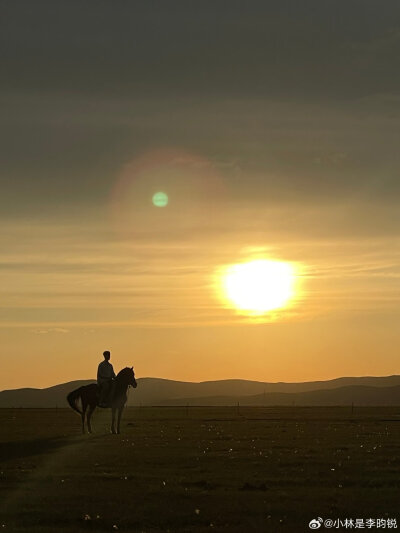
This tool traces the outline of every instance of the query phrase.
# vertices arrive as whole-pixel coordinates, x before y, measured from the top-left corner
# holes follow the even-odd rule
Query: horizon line
[[[310,383],[329,382],[342,379],[376,378],[381,378],[400,377],[400,374],[391,374],[387,375],[381,375],[377,376],[373,375],[345,376],[340,376],[335,378],[325,379],[320,379],[305,381],[263,381],[239,378],[226,378],[210,380],[197,381],[189,381],[149,376],[144,376],[136,379],[138,381],[145,379],[150,379],[168,381],[180,383],[197,384],[230,381],[242,381],[265,384],[267,385],[276,384],[299,384]],[[0,390],[0,393],[9,391],[25,389],[44,390],[63,385],[80,381],[97,381],[93,378],[89,378],[85,379],[76,379],[40,388],[40,387],[25,386],[11,389],[4,389]]]

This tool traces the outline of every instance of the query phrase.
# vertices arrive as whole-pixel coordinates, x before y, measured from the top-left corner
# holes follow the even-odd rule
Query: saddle
[[[97,394],[98,398],[98,406],[102,408],[110,408],[112,407],[111,403],[113,398],[115,387],[115,380],[112,380],[108,387],[102,387],[98,386],[98,390]]]

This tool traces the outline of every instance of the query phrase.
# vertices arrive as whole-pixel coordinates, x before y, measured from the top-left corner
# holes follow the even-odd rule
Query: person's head
[[[103,354],[105,360],[108,361],[110,360],[110,351],[104,351]]]

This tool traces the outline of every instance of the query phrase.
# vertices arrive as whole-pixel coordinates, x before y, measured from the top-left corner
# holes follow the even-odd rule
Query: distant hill
[[[400,405],[400,375],[382,377],[344,377],[326,381],[291,383],[274,383],[232,379],[216,381],[208,381],[197,383],[176,381],[156,378],[138,378],[138,388],[130,391],[128,405],[234,405],[238,402],[243,405],[348,405],[353,402],[358,405]],[[80,380],[66,383],[43,389],[26,388],[0,391],[0,407],[67,407],[66,396],[71,390],[93,382],[93,380]]]
[[[361,385],[341,387],[334,389],[325,389],[294,393],[283,393],[275,392],[249,396],[218,396],[198,398],[190,398],[169,400],[164,404],[177,406],[181,405],[202,406],[226,406],[239,404],[243,406],[347,406],[353,404],[359,406],[400,406],[400,385],[393,387],[374,387]]]
[[[66,396],[70,391],[79,387],[93,382],[93,380],[79,380],[50,387],[44,389],[26,388],[11,390],[5,390],[0,392],[0,408],[5,407],[65,407],[68,405],[66,401]]]

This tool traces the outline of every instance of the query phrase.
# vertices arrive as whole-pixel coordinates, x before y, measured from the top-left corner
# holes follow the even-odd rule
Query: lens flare
[[[161,191],[159,191],[154,194],[152,198],[152,202],[154,206],[159,207],[165,207],[168,203],[169,199],[167,194]]]
[[[135,157],[122,167],[111,192],[109,213],[114,230],[126,238],[136,238],[148,233],[164,235],[178,231],[190,225],[195,226],[210,225],[210,212],[214,211],[226,202],[228,191],[223,177],[215,163],[195,154],[188,153],[181,149],[161,148]]]

